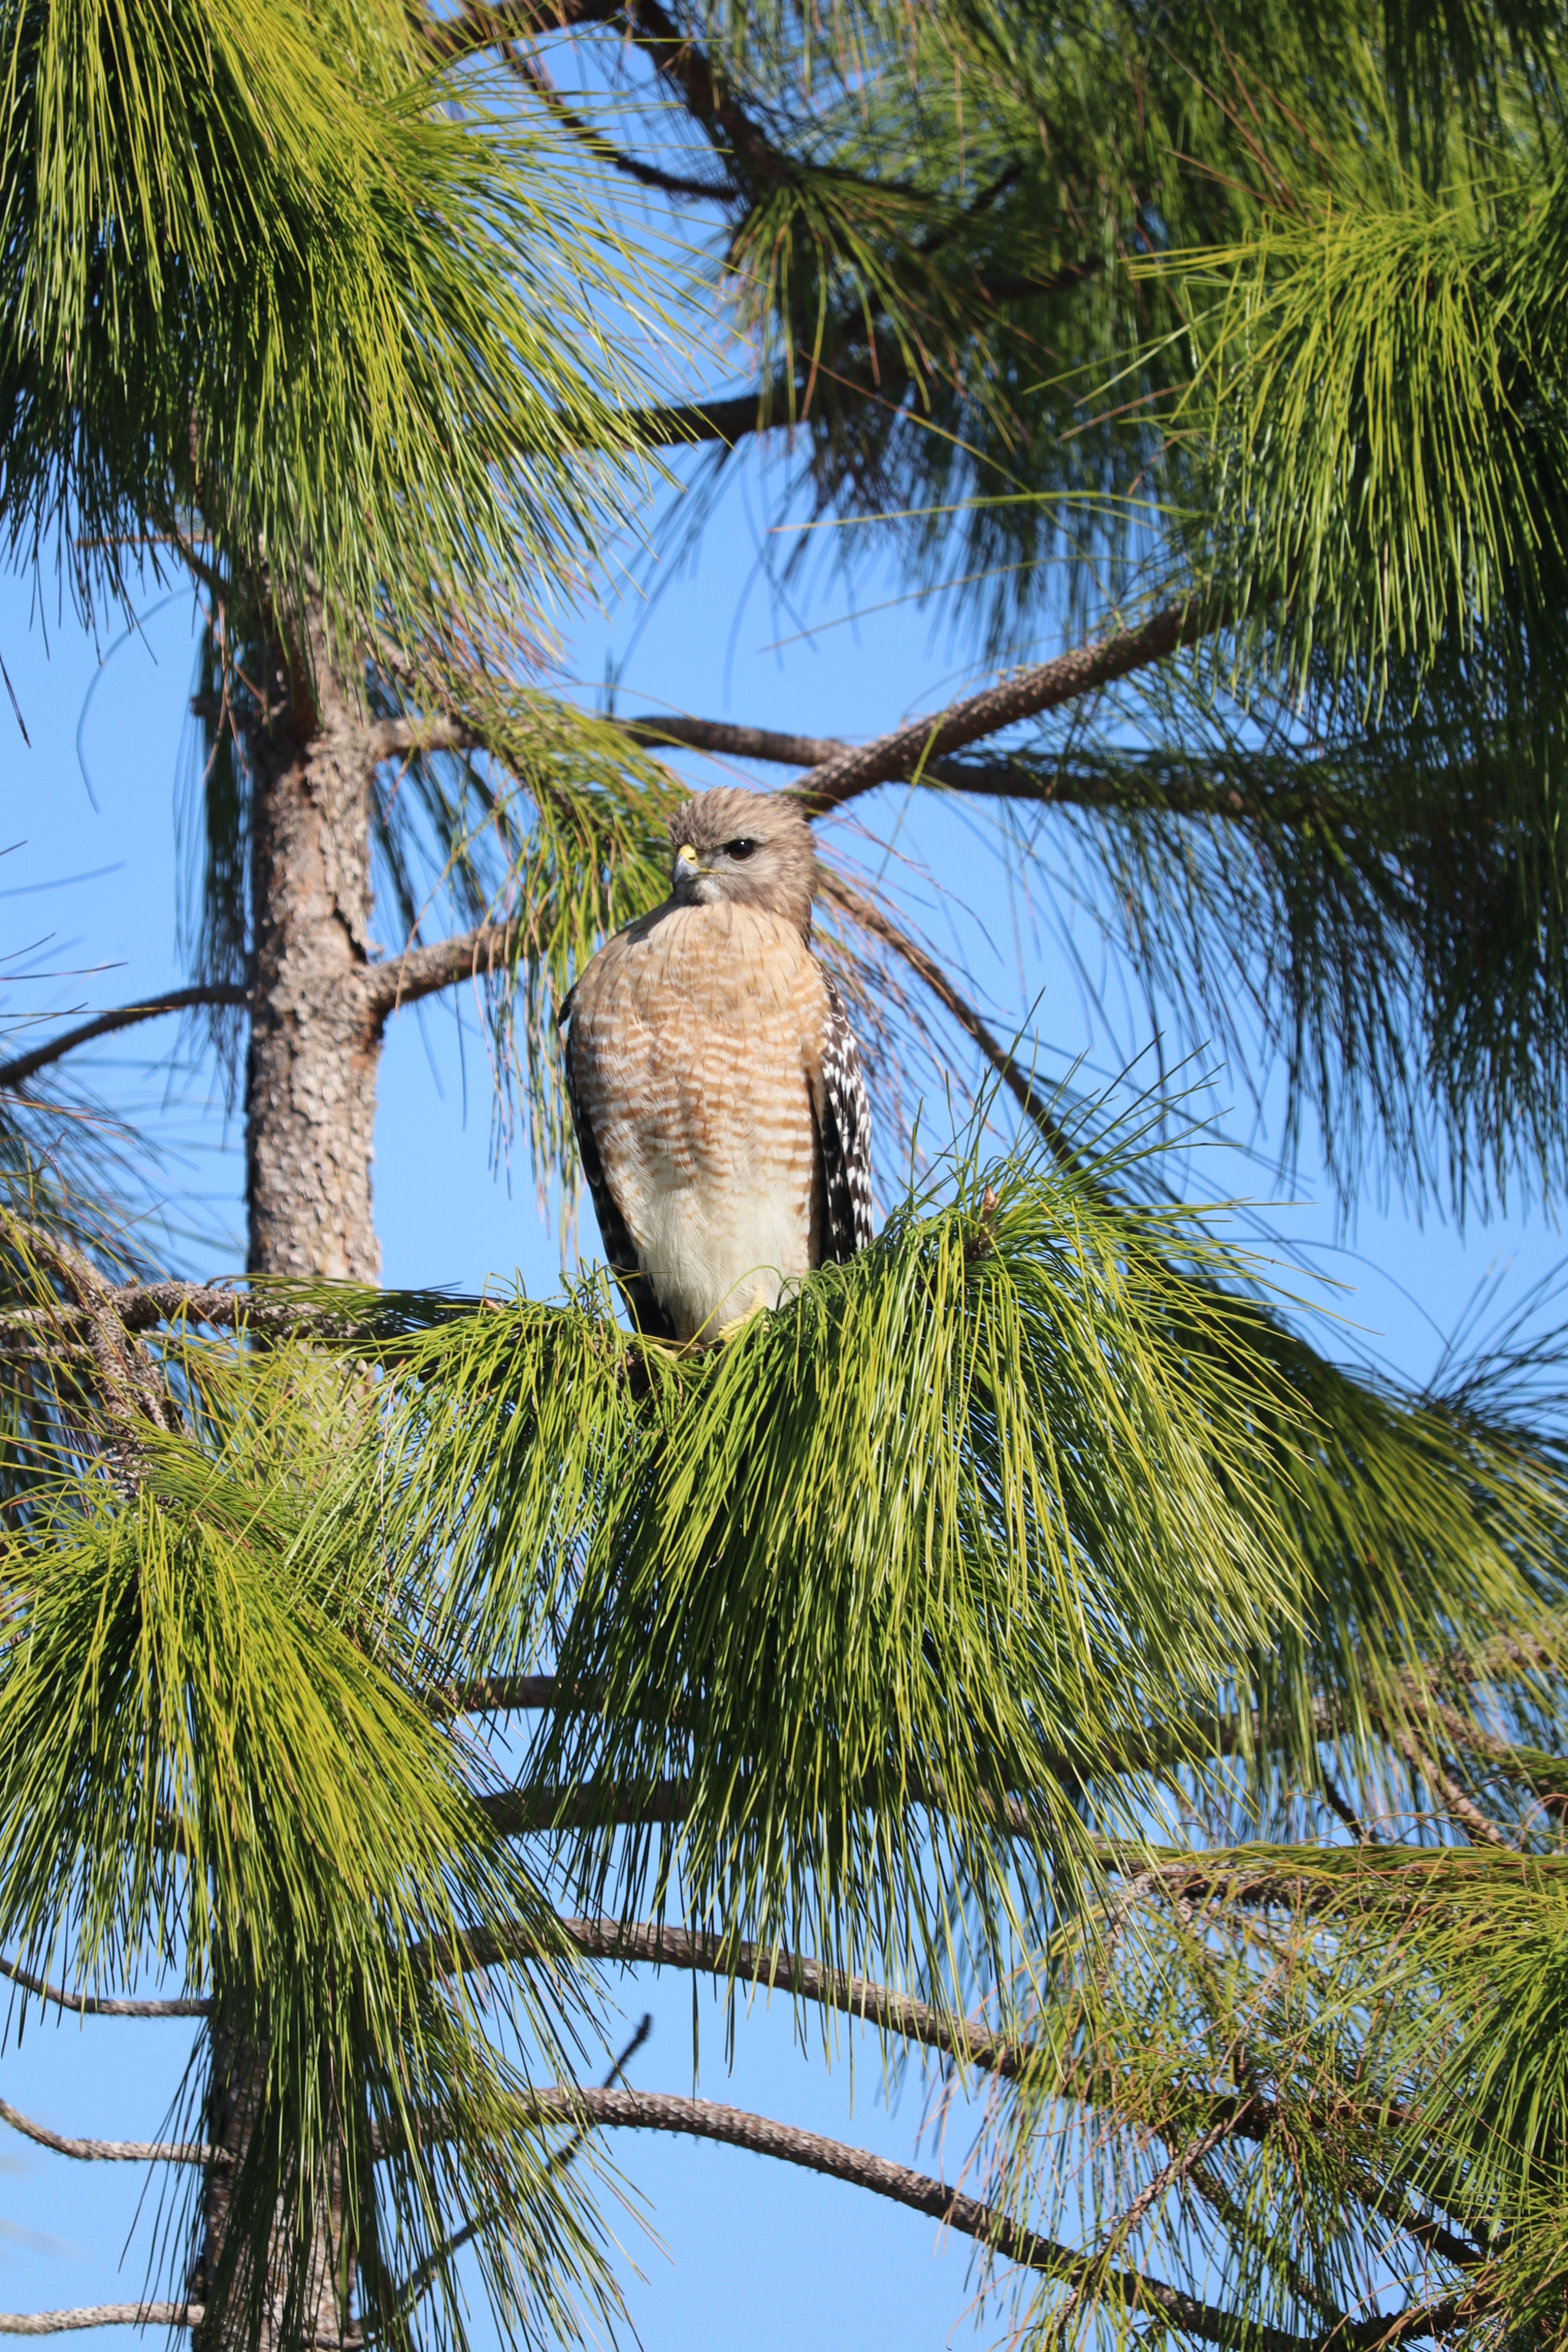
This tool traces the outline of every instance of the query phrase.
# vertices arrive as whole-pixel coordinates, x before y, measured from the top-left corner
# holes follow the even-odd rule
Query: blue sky
[[[177,983],[175,778],[194,651],[190,597],[150,599],[142,627],[110,650],[49,605],[46,634],[30,582],[0,580],[0,646],[32,742],[26,749],[0,703],[0,944],[11,1014],[101,1007]],[[649,2138],[615,2148],[663,2244],[641,2242],[626,2294],[647,2352],[845,2345],[907,2352],[968,2336],[968,2247],[861,2192],[721,2147]],[[616,666],[622,709],[679,709],[818,733],[872,733],[948,698],[974,675],[944,627],[904,604],[847,625],[842,584],[820,581],[805,614],[773,605],[754,567],[772,551],[759,474],[742,464],[697,556],[648,609],[635,595],[573,623],[567,666],[592,685]],[[557,1287],[561,1232],[540,1218],[527,1166],[492,1164],[490,1077],[475,1021],[463,1045],[452,1008],[437,1004],[394,1021],[383,1066],[376,1144],[376,1210],[388,1283],[479,1285],[517,1272],[536,1294]],[[1364,1200],[1347,1244],[1310,1151],[1286,1195],[1261,1161],[1220,1150],[1193,1157],[1186,1176],[1194,1196],[1264,1199],[1278,1227],[1342,1286],[1331,1298],[1346,1348],[1366,1346],[1420,1382],[1478,1285],[1494,1279],[1500,1306],[1524,1297],[1559,1257],[1557,1226],[1539,1210],[1457,1230],[1439,1215]],[[931,799],[898,836],[910,895],[930,931],[964,957],[1000,1017],[1035,1017],[1057,1056],[1111,1073],[1145,1044],[1134,1003],[1109,991],[1109,1022],[1049,932],[1017,923],[1016,881],[968,815]],[[73,2167],[7,2133],[0,2143],[0,2305],[16,2310],[133,2297],[141,2288],[152,2210],[134,2227],[137,2168]],[[237,1139],[210,1066],[160,1063],[174,1041],[172,1023],[108,1042],[82,1070],[106,1101],[146,1127],[180,1220],[202,1228],[186,1251],[191,1271],[232,1273],[243,1264]],[[889,2110],[874,2048],[831,2070],[795,2049],[784,2003],[743,2016],[727,2071],[721,2015],[699,1987],[703,2093],[929,2165],[943,2158],[918,2139],[922,2102],[918,2080]],[[0,2096],[58,2128],[106,2137],[156,2134],[190,2046],[185,2028],[108,2021],[61,2024],[37,2020],[0,2056]],[[633,2074],[643,2088],[692,2087],[692,1984],[637,1976],[623,1988],[628,2020],[650,2009],[656,2029]],[[868,857],[881,813],[839,830],[851,854]],[[1212,1093],[1249,1130],[1242,1091],[1220,1070]],[[1100,952],[1082,918],[1074,938],[1088,964]],[[879,604],[889,583],[872,573],[861,602]],[[951,2174],[967,2151],[954,2132],[944,2153]]]

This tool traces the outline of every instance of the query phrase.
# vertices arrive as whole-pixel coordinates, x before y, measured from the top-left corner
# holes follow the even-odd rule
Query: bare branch
[[[898,954],[977,1046],[1042,1135],[1059,1165],[1081,1174],[1079,1157],[1064,1128],[1016,1062],[932,955],[892,919],[882,908],[853,889],[841,877],[828,868],[822,877],[822,895],[843,910],[858,927]]]
[[[115,1288],[87,1255],[58,1233],[15,1218],[0,1207],[0,1228],[52,1271],[76,1305],[81,1334],[93,1359],[109,1430],[105,1452],[122,1485],[133,1488],[145,1468],[145,1437],[148,1427],[172,1433],[179,1425],[176,1410],[152,1359],[127,1328],[114,1309]]]
[[[1068,2063],[1058,2053],[1013,2040],[869,1980],[826,1968],[809,1956],[674,1927],[666,1923],[561,1917],[555,1927],[585,1958],[691,1970],[778,1990],[827,2006],[910,2042],[936,2049],[958,2063],[1011,2078],[1040,2058],[1052,2066],[1055,2093],[1086,2106],[1115,2110],[1130,2079],[1103,2063]],[[1196,2093],[1184,2084],[1179,2116],[1145,2118],[1174,2151],[1171,2160],[1142,2193],[1095,2260],[1102,2263],[1118,2249],[1159,2196],[1194,2172],[1216,2146],[1230,2137],[1261,2144],[1283,2119],[1279,2105],[1260,2091]],[[1476,2268],[1485,2258],[1472,2242],[1409,2206],[1395,2186],[1369,2177],[1351,2181],[1356,2200],[1396,2224],[1405,2234],[1461,2267]],[[532,1927],[493,1927],[471,1931],[462,1938],[463,1958],[475,1968],[549,1957],[549,1946]],[[1351,2116],[1343,2098],[1306,2114],[1342,2131]],[[416,1965],[446,1966],[448,1948],[416,1947],[410,1955]],[[1200,2126],[1196,2139],[1177,2147],[1176,2131]],[[1400,2118],[1382,2107],[1375,2117],[1379,2129]],[[1299,2109],[1289,2118],[1293,2128],[1305,2120]],[[1152,1874],[1175,1880],[1181,1871]]]
[[[1146,761],[1110,767],[1086,756],[1039,766],[1006,756],[967,760],[931,758],[909,761],[908,774],[972,796],[1026,801],[1046,805],[1112,811],[1130,810],[1171,815],[1303,822],[1322,817],[1326,805],[1318,793],[1270,790],[1265,779],[1250,790],[1215,781],[1211,773],[1184,763]],[[644,714],[606,721],[642,745],[688,747],[726,757],[815,769],[858,749],[845,740],[681,715]]]
[[[755,432],[802,424],[808,386],[786,375],[733,395],[634,411],[630,418],[641,440],[652,446],[676,446],[717,441],[731,445]]]
[[[782,178],[788,165],[717,76],[707,56],[656,0],[500,0],[500,5],[487,5],[487,0],[467,0],[455,17],[441,21],[426,11],[423,34],[432,51],[445,61],[455,61],[482,47],[498,46],[579,24],[609,24],[625,16],[627,33],[672,87],[719,152],[742,163],[754,177],[772,184]]]
[[[150,2000],[70,1993],[26,1969],[17,1963],[0,1956],[0,1973],[37,1997],[77,2014],[138,2018],[192,2017],[210,2014],[211,2003],[207,2000],[178,1998]]]
[[[144,2303],[98,2305],[24,2315],[0,2312],[0,2335],[32,2336],[117,2325],[156,2326],[198,2327],[205,2315],[205,2305],[193,2304]]]
[[[555,30],[564,31],[578,24],[607,23],[619,14],[625,0],[464,0],[457,14],[439,17],[426,8],[420,14],[419,33],[428,51],[439,64],[456,63],[483,49]]]
[[[776,1989],[826,2006],[908,2041],[920,2042],[967,2064],[1009,2077],[1017,2073],[1027,2048],[863,1978],[825,1967],[811,1957],[717,1936],[693,1933],[658,1923],[565,1917],[557,1924],[584,1958],[688,1969]],[[478,1969],[507,1959],[543,1957],[543,1948],[535,1930],[489,1927],[469,1931],[463,1940],[464,1957]]]
[[[1358,1844],[1367,1845],[1380,1842],[1357,1813],[1331,1773],[1325,1769],[1321,1774],[1321,1793],[1329,1809],[1352,1835]]]
[[[793,788],[814,817],[828,813],[884,782],[905,780],[931,760],[961,749],[1020,720],[1079,698],[1213,635],[1229,617],[1226,604],[1191,598],[1160,610],[1139,627],[1118,630],[1110,636],[1017,672],[996,686],[813,767]]]
[[[248,1003],[248,991],[238,983],[204,983],[106,1012],[0,1066],[0,1088],[15,1088],[43,1068],[86,1044],[103,1036],[168,1013],[209,1006],[243,1006]]]
[[[61,2136],[29,2118],[0,2098],[0,2119],[36,2143],[73,2159],[136,2162],[158,2162],[207,2164],[218,2152],[200,2143],[157,2143],[100,2140]]]
[[[1139,2224],[1173,2187],[1178,2186],[1214,2149],[1237,2132],[1250,2116],[1255,2103],[1248,2097],[1184,2151],[1180,2149],[1152,2179],[1149,2181],[1115,2224],[1099,2257],[1100,2261],[1118,2251]]]
[[[473,1801],[502,1836],[605,1828],[623,1824],[670,1822],[684,1820],[689,1799],[689,1783],[669,1779],[637,1795],[613,1787],[591,1782],[575,1790],[551,1789],[510,1790],[477,1795]]]
[[[545,105],[555,121],[602,161],[641,184],[678,197],[723,203],[736,201],[742,193],[733,183],[697,178],[671,172],[636,156],[616,145],[599,127],[565,103],[542,68],[510,40],[500,39],[494,44],[510,71]]]

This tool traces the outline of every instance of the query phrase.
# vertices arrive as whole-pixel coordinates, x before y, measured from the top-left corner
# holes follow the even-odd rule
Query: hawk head
[[[723,901],[760,907],[790,921],[808,938],[816,874],[815,844],[800,803],[786,795],[724,788],[696,795],[670,818],[669,828],[673,856],[672,899],[679,905],[710,905]]]

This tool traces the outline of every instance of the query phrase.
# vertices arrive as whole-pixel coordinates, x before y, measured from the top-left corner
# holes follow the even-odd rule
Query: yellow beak
[[[697,851],[691,844],[685,844],[679,847],[676,854],[676,861],[678,865],[689,864],[694,867],[699,867],[700,864]]]

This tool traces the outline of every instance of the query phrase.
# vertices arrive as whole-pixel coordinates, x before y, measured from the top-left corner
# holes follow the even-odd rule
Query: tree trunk
[[[317,697],[279,662],[268,689],[283,709],[273,723],[251,736],[253,992],[247,1084],[247,1180],[250,1273],[378,1280],[380,1257],[372,1220],[371,1177],[380,1026],[370,1012],[364,985],[371,907],[369,766],[363,711],[329,668],[319,632],[313,646]]]
[[[365,985],[369,961],[371,754],[363,709],[329,666],[320,628],[312,631],[313,694],[299,667],[276,659],[268,681],[269,719],[250,732],[252,989],[246,1095],[247,1265],[251,1275],[378,1280],[380,1256],[372,1220],[371,1169],[381,1025]],[[352,2312],[356,2267],[344,2240],[342,2200],[335,2187],[320,2200],[299,2332],[286,2347],[282,2329],[286,2243],[280,2214],[256,2335],[256,2295],[242,2257],[225,2318],[201,2330],[200,2352],[295,2352],[295,2345],[334,2347],[359,2340]],[[228,2235],[233,2165],[247,2146],[266,2091],[267,2036],[251,1986],[217,1984],[206,2136],[219,2154],[203,2185],[203,2246],[193,2287],[209,2292]]]

